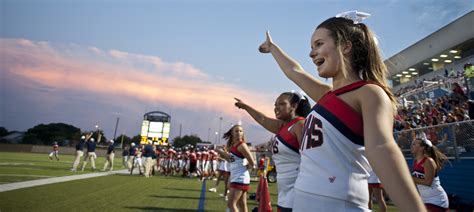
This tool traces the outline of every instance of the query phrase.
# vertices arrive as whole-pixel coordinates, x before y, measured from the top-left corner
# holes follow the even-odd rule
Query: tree
[[[202,143],[203,141],[196,135],[186,135],[182,137],[175,137],[173,140],[173,146],[178,147],[182,147],[188,144],[192,144],[190,145],[196,146],[197,143]]]
[[[0,137],[2,137],[8,135],[9,133],[7,129],[3,127],[0,127]]]
[[[139,135],[135,135],[137,136],[132,137],[129,144],[133,142],[134,143],[137,145],[140,144],[141,138],[141,136]]]
[[[132,142],[132,138],[131,138],[124,134],[119,135],[117,138],[114,139],[114,144],[116,145],[120,145],[122,142],[122,138],[123,140],[123,146],[120,147],[122,147],[126,145],[128,145]]]
[[[29,144],[51,145],[53,142],[57,142],[62,145],[68,144],[70,140],[74,140],[79,139],[81,132],[79,128],[63,123],[53,123],[49,124],[41,124],[34,126],[36,127],[31,128],[26,132],[24,137],[22,143]]]

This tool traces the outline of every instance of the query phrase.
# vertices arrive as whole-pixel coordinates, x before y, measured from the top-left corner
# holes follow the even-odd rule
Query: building
[[[436,98],[450,92],[452,84],[456,82],[461,84],[468,88],[473,99],[474,97],[474,78],[463,77],[463,68],[466,63],[474,64],[474,10],[461,17],[438,30],[391,57],[384,61],[389,71],[389,83],[391,83],[395,94],[402,94],[401,97],[409,99],[414,96],[419,97]]]

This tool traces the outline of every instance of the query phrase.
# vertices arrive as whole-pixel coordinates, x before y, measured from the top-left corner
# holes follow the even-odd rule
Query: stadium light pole
[[[210,132],[211,128],[208,128],[208,130],[207,141],[210,142]]]
[[[218,134],[219,136],[219,132],[215,132],[216,138],[216,142],[215,140],[216,144],[218,141],[218,136],[219,138]]]
[[[220,136],[221,132],[221,127],[223,118],[221,117],[220,116],[219,128],[219,132],[218,132]],[[221,139],[219,135],[218,145],[219,144],[220,146]]]

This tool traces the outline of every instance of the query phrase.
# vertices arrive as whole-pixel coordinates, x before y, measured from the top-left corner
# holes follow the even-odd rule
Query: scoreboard
[[[170,134],[170,117],[168,114],[158,111],[154,111],[145,114],[141,129],[141,144],[148,144],[149,140],[153,142],[154,144],[159,145],[166,145],[164,146],[170,145],[168,141]]]

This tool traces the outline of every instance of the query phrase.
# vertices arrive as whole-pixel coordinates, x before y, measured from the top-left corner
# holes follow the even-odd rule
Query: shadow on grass
[[[201,198],[197,197],[192,197],[176,196],[162,196],[154,195],[150,195],[150,197],[160,198],[175,199],[189,199],[198,200]]]
[[[170,208],[157,207],[147,206],[127,206],[123,208],[132,209],[144,210],[159,211],[175,211],[190,212],[194,212],[197,210],[188,209]]]

